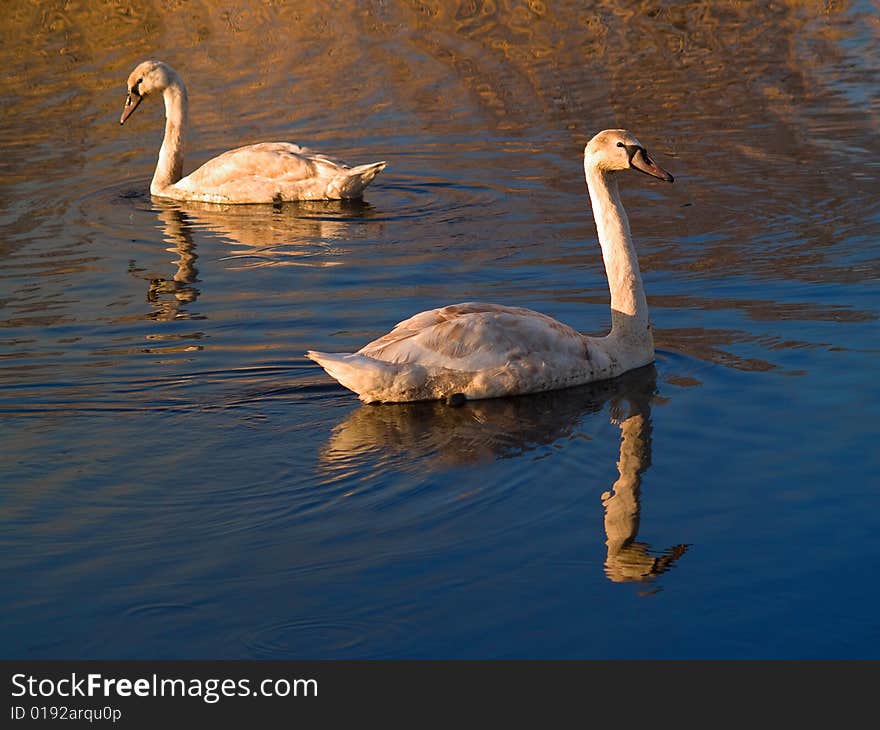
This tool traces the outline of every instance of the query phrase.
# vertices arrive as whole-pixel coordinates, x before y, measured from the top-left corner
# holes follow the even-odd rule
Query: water
[[[282,8],[257,3],[127,7],[92,3],[10,3],[0,24],[0,144],[0,393],[1,655],[12,658],[879,658],[874,567],[880,558],[877,430],[880,249],[878,73],[880,12],[871,2],[591,3],[350,3]],[[479,299],[536,308],[584,331],[600,333],[609,326],[608,296],[579,158],[584,144],[599,128],[630,127],[677,180],[670,186],[633,174],[622,184],[657,334],[657,363],[618,381],[555,393],[447,407],[438,404],[366,407],[303,356],[306,349],[355,349],[418,310]],[[148,99],[123,128],[118,125],[129,70],[149,56],[176,66],[189,85],[192,117],[185,171],[229,147],[260,140],[290,140],[360,163],[384,158],[389,163],[360,202],[231,208],[163,202],[147,193],[163,127],[161,104]]]

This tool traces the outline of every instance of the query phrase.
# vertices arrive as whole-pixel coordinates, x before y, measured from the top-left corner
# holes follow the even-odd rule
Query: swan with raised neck
[[[611,296],[612,330],[604,337],[587,336],[544,314],[524,308],[485,303],[467,302],[425,311],[397,324],[390,332],[353,353],[307,352],[307,356],[322,366],[335,379],[366,402],[398,402],[445,399],[456,405],[463,400],[507,396],[563,388],[610,378],[653,362],[655,353],[648,308],[628,221],[618,190],[618,173],[634,169],[670,183],[674,178],[654,161],[642,143],[626,129],[607,129],[595,135],[584,148],[584,169]]]
[[[127,83],[127,99],[119,122],[123,125],[145,98],[152,94],[161,94],[164,100],[166,121],[164,135],[150,189],[152,195],[174,199],[228,204],[249,203],[279,203],[301,200],[350,199],[362,197],[364,189],[386,165],[384,161],[353,166],[289,142],[258,143],[232,149],[210,160],[189,175],[183,176],[185,137],[188,121],[188,97],[186,87],[179,73],[166,63],[156,60],[148,60],[139,64],[130,74]]]

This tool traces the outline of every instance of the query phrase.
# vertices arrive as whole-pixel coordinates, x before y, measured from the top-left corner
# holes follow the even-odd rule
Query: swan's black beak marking
[[[630,158],[631,165],[636,169],[647,174],[667,182],[673,182],[674,178],[671,174],[660,166],[652,159],[644,148],[636,145],[628,145],[627,148]]]

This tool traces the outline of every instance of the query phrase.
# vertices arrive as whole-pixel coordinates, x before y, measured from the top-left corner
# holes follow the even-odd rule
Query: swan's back
[[[546,315],[526,308],[474,302],[466,302],[422,312],[398,324],[387,334],[369,343],[357,352],[361,355],[391,363],[417,362],[424,366],[470,371],[503,366],[514,359],[553,354],[564,357],[584,358],[584,337],[575,330]]]
[[[352,167],[340,161],[296,144],[283,142],[268,142],[245,146],[230,150],[210,160],[192,173],[175,184],[174,188],[188,199],[219,203],[227,202],[250,203],[349,198],[361,197],[364,189],[385,166],[385,161],[356,167]]]

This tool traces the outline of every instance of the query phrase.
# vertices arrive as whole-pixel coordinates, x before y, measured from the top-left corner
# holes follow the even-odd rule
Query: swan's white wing
[[[545,315],[525,308],[469,302],[422,312],[398,324],[392,331],[363,347],[357,353],[377,360],[394,363],[414,363],[430,368],[435,367],[464,372],[473,372],[502,367],[513,361],[525,359],[554,360],[584,359],[586,355],[585,338],[575,330]]]
[[[292,143],[274,142],[276,143],[262,143],[236,148],[223,153],[207,162],[185,178],[176,185],[202,189],[207,188],[219,188],[231,181],[238,181],[244,178],[261,178],[291,181],[305,180],[319,175],[319,166],[330,166],[336,170],[347,166],[330,159],[315,155],[308,150]]]
[[[173,186],[183,197],[211,202],[280,202],[292,200],[346,197],[356,197],[378,172],[385,167],[384,162],[352,167],[343,162],[292,143],[272,142],[255,144],[230,150],[210,160]]]

